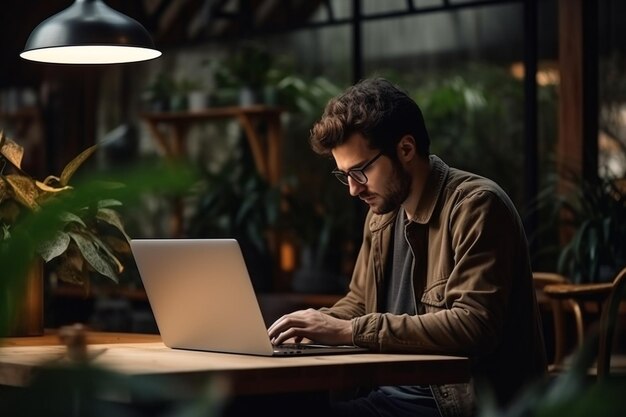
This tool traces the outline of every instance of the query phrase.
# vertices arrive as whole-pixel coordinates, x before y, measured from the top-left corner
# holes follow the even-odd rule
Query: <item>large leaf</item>
[[[73,232],[68,233],[78,247],[81,253],[85,259],[94,270],[103,275],[118,283],[118,277],[114,268],[100,251],[97,246],[93,241],[79,233]]]
[[[79,224],[86,228],[87,226],[83,220],[82,219],[82,218],[75,214],[70,212],[65,212],[60,215],[60,219],[66,224],[74,222]]]
[[[87,272],[83,270],[83,268],[76,265],[76,262],[73,262],[72,259],[68,259],[64,262],[62,262],[56,270],[57,278],[62,281],[70,284],[83,285],[88,285],[89,281]],[[82,263],[84,261],[79,257],[75,257],[74,260]]]
[[[95,234],[89,231],[84,232],[87,238],[91,239],[99,250],[100,251],[107,255],[107,259],[113,264],[117,267],[117,273],[123,273],[124,267],[114,254],[109,246],[99,237]]]
[[[25,176],[12,174],[5,177],[5,178],[13,190],[16,200],[25,206],[35,210],[38,206],[37,199],[39,195],[39,192],[33,180]]]
[[[1,138],[0,143],[1,143],[0,152],[15,168],[21,169],[21,164],[24,152],[24,148],[5,136],[3,131],[0,135]]]
[[[63,170],[60,177],[60,182],[61,186],[66,186],[71,178],[77,170],[84,162],[87,159],[94,153],[98,146],[97,144],[88,148],[82,152],[70,162],[67,165]]]
[[[131,251],[129,243],[127,240],[121,239],[114,236],[103,236],[102,239],[109,248],[116,253],[121,254],[125,254],[130,255]]]
[[[124,236],[130,242],[130,237],[126,233],[121,219],[118,213],[112,209],[104,208],[100,208],[97,212],[96,217],[97,219],[105,222],[113,226],[119,230]]]
[[[46,241],[41,242],[38,247],[37,250],[45,262],[48,262],[66,252],[70,243],[70,237],[68,233],[61,231],[57,231],[53,239]]]

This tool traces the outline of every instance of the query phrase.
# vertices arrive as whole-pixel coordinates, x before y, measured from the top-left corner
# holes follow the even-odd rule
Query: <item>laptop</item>
[[[263,318],[238,242],[233,239],[132,239],[131,247],[145,290],[164,344],[170,348],[270,356],[316,355],[364,352],[368,349],[352,346],[332,346],[312,344],[299,344],[272,346]]]

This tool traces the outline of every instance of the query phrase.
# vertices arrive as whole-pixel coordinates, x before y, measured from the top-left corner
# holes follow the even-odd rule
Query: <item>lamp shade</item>
[[[24,59],[41,62],[65,64],[107,64],[143,61],[159,57],[162,53],[156,49],[149,33],[139,22],[114,10],[99,0],[76,0],[71,6],[42,22],[33,30],[28,39],[24,51],[19,55]]]

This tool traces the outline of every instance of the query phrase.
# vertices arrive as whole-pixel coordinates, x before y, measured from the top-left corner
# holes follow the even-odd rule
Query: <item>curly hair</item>
[[[416,103],[403,91],[385,79],[379,78],[363,80],[329,101],[320,120],[313,126],[310,136],[310,143],[313,150],[320,155],[329,155],[334,148],[340,145],[353,134],[360,133],[368,140],[371,148],[380,150],[384,154],[395,158],[395,148],[400,139],[407,134],[414,137],[419,155],[427,158],[429,154],[430,140],[421,111]]]

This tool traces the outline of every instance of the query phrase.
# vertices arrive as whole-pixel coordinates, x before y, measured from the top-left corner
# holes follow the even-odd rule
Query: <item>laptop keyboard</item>
[[[289,343],[285,343],[274,347],[274,351],[283,354],[298,354],[305,350],[316,349],[320,349],[320,345],[301,344]]]

